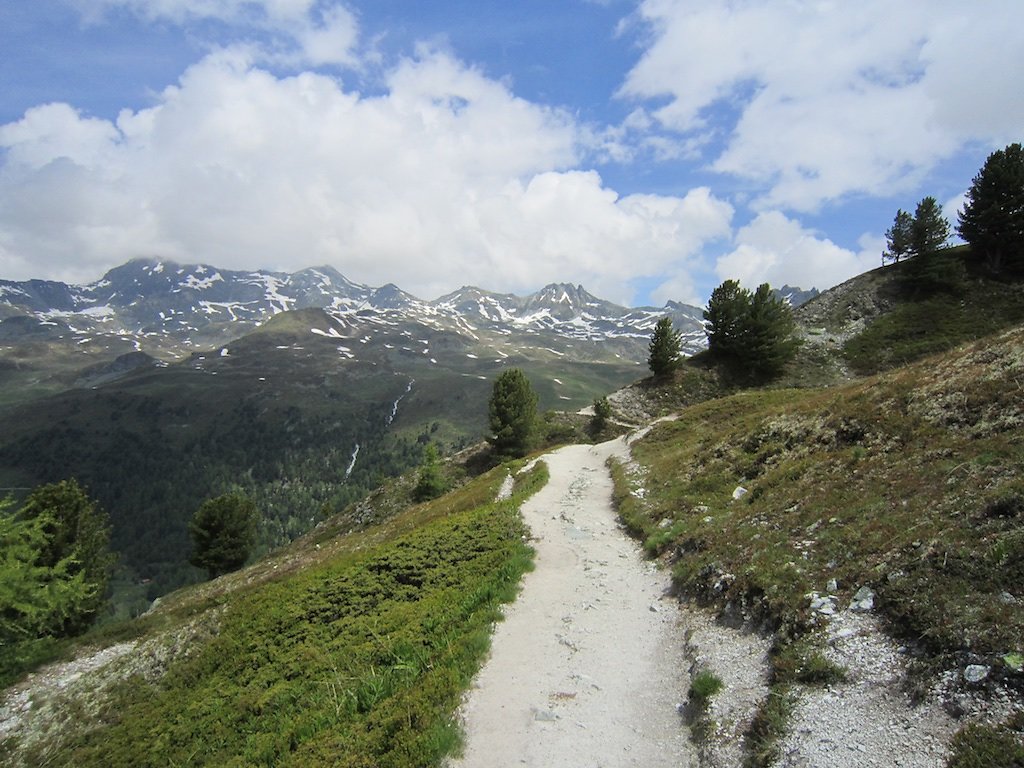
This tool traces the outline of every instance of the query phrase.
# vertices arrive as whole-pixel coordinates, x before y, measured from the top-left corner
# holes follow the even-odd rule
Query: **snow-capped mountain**
[[[292,274],[261,271],[231,271],[200,264],[184,265],[171,262],[138,259],[111,270],[99,281],[82,286],[37,280],[18,282],[0,280],[0,335],[12,336],[49,328],[49,335],[84,341],[98,335],[117,337],[137,351],[209,349],[244,335],[280,312],[320,307],[352,332],[363,326],[409,322],[475,339],[482,334],[542,334],[559,341],[646,340],[658,319],[668,314],[684,336],[685,352],[699,351],[704,341],[700,309],[670,302],[666,307],[625,308],[592,296],[580,286],[554,283],[527,297],[494,293],[468,286],[433,301],[423,301],[390,284],[377,288],[353,283],[331,267],[310,268]]]

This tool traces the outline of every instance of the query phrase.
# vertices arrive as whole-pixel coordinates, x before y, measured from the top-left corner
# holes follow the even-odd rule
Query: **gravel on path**
[[[623,532],[611,503],[612,483],[605,463],[610,456],[628,458],[627,442],[620,438],[598,446],[568,446],[543,457],[551,471],[549,484],[523,506],[522,512],[535,540],[536,568],[524,578],[522,592],[494,633],[491,655],[468,694],[460,713],[466,734],[465,755],[450,764],[455,768],[502,768],[506,766],[542,766],[546,768],[697,766],[698,758],[681,714],[689,684],[684,634],[678,602],[669,596],[670,576],[643,558],[640,548]]]

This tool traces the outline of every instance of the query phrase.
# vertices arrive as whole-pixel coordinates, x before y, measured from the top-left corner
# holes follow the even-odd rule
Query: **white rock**
[[[734,490],[732,494],[732,500],[738,500],[744,497],[748,493],[747,489],[741,486],[737,486]]]
[[[967,666],[964,670],[963,674],[966,681],[973,684],[979,683],[987,677],[989,673],[989,667],[977,664],[973,664]]]
[[[854,611],[871,611],[874,606],[874,600],[875,594],[868,586],[862,586],[856,592],[850,605],[850,609]]]

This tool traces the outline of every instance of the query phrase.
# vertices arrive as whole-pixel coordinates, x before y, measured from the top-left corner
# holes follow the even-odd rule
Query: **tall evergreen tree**
[[[657,322],[649,344],[649,368],[655,376],[663,376],[673,371],[679,364],[681,349],[681,334],[673,328],[671,318],[663,317]]]
[[[37,562],[42,567],[57,568],[60,563],[67,562],[70,574],[81,573],[85,583],[90,586],[90,596],[77,604],[74,611],[68,613],[61,631],[65,634],[75,634],[84,630],[91,622],[104,603],[111,570],[116,559],[109,549],[110,531],[108,517],[85,492],[75,479],[39,486],[31,493],[18,513],[20,518],[38,521],[44,535]]]
[[[423,451],[423,458],[420,466],[417,484],[413,490],[413,497],[415,501],[421,502],[436,498],[444,494],[446,490],[446,483],[441,470],[439,453],[433,443],[427,443]]]
[[[525,455],[529,451],[535,427],[538,398],[524,372],[516,367],[502,372],[495,381],[489,403],[489,424],[492,434],[490,441],[498,455],[518,457]]]
[[[7,666],[15,662],[13,647],[18,643],[35,640],[44,636],[65,634],[67,625],[76,621],[83,613],[82,607],[92,605],[96,595],[102,593],[98,586],[89,582],[76,560],[68,553],[51,564],[43,564],[41,554],[50,548],[49,531],[56,524],[50,511],[41,511],[34,517],[20,517],[7,513],[8,502],[0,500],[0,674],[5,673]]]
[[[946,245],[950,234],[949,222],[942,214],[941,208],[934,197],[928,196],[919,202],[915,211],[911,232],[910,253],[917,258],[927,258]]]
[[[794,354],[798,343],[793,334],[795,325],[790,308],[783,299],[776,297],[767,283],[760,285],[754,293],[741,287],[737,280],[726,280],[713,292],[707,309],[704,313],[710,353],[735,372],[755,378],[765,378],[778,374]]]
[[[709,349],[715,355],[721,357],[730,357],[739,353],[742,345],[742,336],[745,326],[745,317],[749,309],[752,296],[748,290],[741,287],[737,280],[726,280],[713,291],[703,316],[705,320]]]
[[[895,217],[893,225],[886,233],[887,249],[883,254],[883,261],[890,260],[896,263],[910,254],[913,237],[914,217],[909,213],[899,208]]]
[[[255,504],[252,500],[240,493],[229,493],[203,502],[190,520],[188,528],[193,544],[193,553],[189,561],[194,565],[206,569],[211,579],[240,568],[247,560],[255,538],[257,519]]]
[[[964,207],[958,217],[957,233],[968,243],[979,258],[985,258],[991,270],[998,273],[1006,263],[1015,268],[1024,267],[1024,151],[1020,143],[1014,143],[989,155],[983,167],[973,179]]]
[[[785,301],[775,296],[768,283],[762,283],[751,296],[743,340],[744,355],[751,371],[759,378],[777,375],[794,355],[798,342],[794,336],[795,324],[790,307]]]

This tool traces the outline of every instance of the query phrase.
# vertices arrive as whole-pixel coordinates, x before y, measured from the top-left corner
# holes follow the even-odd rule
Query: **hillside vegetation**
[[[710,371],[691,363],[651,410],[666,410],[689,394],[717,389],[719,396],[698,397],[672,421],[660,424],[632,450],[641,472],[616,469],[620,514],[651,555],[669,564],[678,590],[725,610],[733,618],[774,632],[773,678],[775,689],[749,738],[756,765],[776,758],[774,740],[785,728],[788,686],[840,679],[844,671],[831,668],[820,653],[824,621],[813,600],[828,594],[836,607],[847,607],[861,588],[869,589],[891,632],[909,647],[917,669],[910,684],[924,692],[941,672],[979,665],[988,670],[988,685],[1024,693],[1021,663],[1024,646],[1024,328],[1017,326],[974,343],[885,373],[830,387],[787,388],[784,381],[772,388],[734,392]],[[995,727],[969,726],[957,741],[954,765],[1012,766],[1024,759],[1024,715]],[[902,353],[919,358],[921,349],[944,347],[979,330],[960,327],[956,336],[943,335],[944,325],[934,322],[932,338],[921,332],[915,352],[904,347]],[[869,322],[850,340],[869,338],[879,323],[904,330],[905,304]],[[992,291],[1017,307],[1020,286],[981,287],[975,293]],[[877,350],[892,349],[880,334],[870,341]],[[836,343],[830,354],[843,355],[844,348]],[[998,326],[1012,323],[1012,318],[998,317]]]
[[[546,481],[542,466],[519,476],[511,499],[493,501],[507,469],[499,469],[430,504],[413,506],[378,526],[343,536],[329,525],[298,542],[288,550],[245,571],[176,594],[143,619],[89,638],[93,643],[127,639],[135,644],[120,662],[120,671],[108,678],[86,678],[81,686],[35,696],[36,720],[0,744],[4,764],[85,766],[250,765],[420,766],[434,764],[459,741],[452,717],[460,696],[482,659],[500,603],[511,599],[531,557],[517,505]]]

